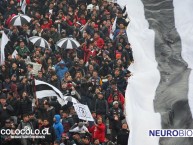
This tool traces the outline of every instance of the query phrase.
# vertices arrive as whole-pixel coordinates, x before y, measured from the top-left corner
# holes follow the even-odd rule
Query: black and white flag
[[[174,129],[192,129],[193,119],[192,121],[193,105],[193,74],[191,70],[193,67],[193,48],[192,50],[193,42],[193,16],[192,18],[193,10],[193,0],[187,0],[182,1],[178,0],[167,0],[169,1],[155,0],[151,1],[147,0],[120,0],[117,2],[123,5],[128,4],[127,14],[130,16],[130,22],[127,29],[127,35],[133,49],[133,54],[135,62],[129,68],[133,75],[133,76],[128,79],[128,84],[125,97],[125,107],[126,117],[130,130],[128,145],[186,145],[192,145],[193,141],[192,137],[183,137],[179,138],[173,137],[159,137],[159,135],[152,137],[149,134],[149,130]]]
[[[66,104],[66,102],[63,98],[63,95],[61,91],[52,85],[48,83],[38,80],[35,80],[36,95],[38,99],[41,99],[45,97],[49,97],[56,96],[57,98],[57,100],[62,106]]]

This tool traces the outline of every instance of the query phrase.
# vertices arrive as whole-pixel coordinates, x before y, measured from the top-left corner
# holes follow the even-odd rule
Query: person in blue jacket
[[[60,141],[62,136],[62,134],[64,131],[63,125],[61,124],[60,119],[61,119],[60,115],[55,115],[54,118],[54,122],[53,126],[56,134],[56,140]]]
[[[68,72],[68,68],[66,67],[64,62],[61,62],[55,66],[55,70],[58,77],[60,81],[62,80],[66,72]]]

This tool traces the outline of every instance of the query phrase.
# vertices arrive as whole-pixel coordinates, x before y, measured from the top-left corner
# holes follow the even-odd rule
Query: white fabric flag
[[[16,58],[17,53],[18,54],[17,50],[13,50],[15,51],[12,53],[12,58]]]
[[[1,31],[2,35],[1,43],[0,48],[1,46],[1,59],[0,64],[2,65],[4,63],[5,59],[5,52],[4,51],[5,47],[9,40],[7,36],[4,32],[5,31]]]
[[[19,6],[22,6],[22,0],[20,0]]]
[[[76,112],[78,116],[78,118],[83,120],[90,121],[94,121],[94,120],[89,109],[87,105],[85,105],[78,103],[79,104],[75,104],[73,105]]]
[[[26,10],[26,6],[27,6],[26,0],[24,0],[21,6],[21,9],[25,15]]]
[[[113,41],[113,34],[116,29],[116,26],[117,16],[114,21],[111,29],[110,36],[109,36]]]

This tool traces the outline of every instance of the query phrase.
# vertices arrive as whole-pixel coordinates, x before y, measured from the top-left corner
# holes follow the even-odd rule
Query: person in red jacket
[[[52,25],[52,20],[49,20],[45,18],[43,20],[43,24],[41,26],[42,29],[50,29]]]
[[[104,41],[101,37],[100,39],[100,36],[98,32],[95,32],[94,35],[94,42],[97,46],[98,48],[102,49],[104,45]]]
[[[105,128],[106,128],[104,123],[102,121],[102,117],[98,117],[97,122],[97,124],[96,124],[89,129],[89,130],[92,134],[93,141],[95,139],[99,139],[100,143],[104,143],[105,141]]]
[[[83,50],[85,55],[84,56],[84,61],[85,63],[88,62],[90,57],[94,57],[92,58],[96,57],[97,53],[98,52],[94,49],[93,44],[89,44],[88,48],[87,45],[83,45],[82,50]]]

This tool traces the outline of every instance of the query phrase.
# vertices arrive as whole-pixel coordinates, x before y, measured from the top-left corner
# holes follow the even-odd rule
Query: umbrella
[[[16,15],[11,19],[10,24],[14,26],[23,26],[21,25],[26,24],[30,22],[31,20],[32,19],[28,16],[23,14],[19,14],[17,15]]]
[[[46,48],[50,48],[49,44],[44,38],[37,36],[32,36],[34,37],[30,37],[29,40],[36,46]]]
[[[78,48],[80,46],[79,42],[72,38],[64,38],[60,40],[56,43],[58,47],[59,46],[61,48],[69,49]]]
[[[71,96],[65,96],[62,98],[66,101],[68,101],[74,103],[79,103],[79,101],[78,100]]]

